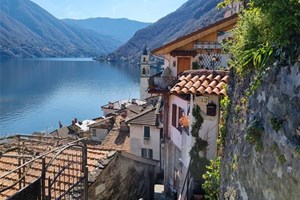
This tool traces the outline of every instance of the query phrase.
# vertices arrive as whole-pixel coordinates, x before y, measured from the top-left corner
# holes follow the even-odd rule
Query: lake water
[[[75,58],[54,59],[51,58],[47,59],[22,59],[0,60],[0,136],[5,136],[17,133],[29,134],[35,131],[41,131],[50,132],[58,127],[58,122],[61,121],[63,125],[69,125],[76,116],[79,120],[90,119],[102,116],[101,106],[111,101],[122,100],[132,98],[139,98],[139,67],[122,64],[105,63],[94,61],[90,58],[80,59]]]

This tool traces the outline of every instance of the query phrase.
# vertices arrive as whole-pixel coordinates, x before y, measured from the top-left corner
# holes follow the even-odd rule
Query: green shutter
[[[143,157],[147,157],[147,152],[145,148],[142,148],[141,151],[141,156]]]
[[[148,150],[149,156],[149,158],[152,159],[153,157],[153,150],[152,149],[148,149],[149,151]]]

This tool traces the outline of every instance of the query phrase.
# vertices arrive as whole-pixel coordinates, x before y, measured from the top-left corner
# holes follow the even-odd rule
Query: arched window
[[[145,75],[146,73],[146,69],[144,67],[142,70],[142,74]]]

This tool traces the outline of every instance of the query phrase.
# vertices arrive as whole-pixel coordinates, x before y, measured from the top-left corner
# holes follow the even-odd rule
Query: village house
[[[113,127],[114,121],[115,123],[115,118],[114,116],[110,116],[110,117],[98,119],[94,119],[95,123],[88,125],[89,131],[89,135],[88,137],[91,141],[96,142],[102,142],[106,137],[109,132]]]
[[[184,36],[151,51],[151,53],[157,56],[163,57],[164,61],[163,72],[150,77],[148,92],[152,94],[160,94],[163,98],[163,135],[165,143],[163,150],[163,156],[165,161],[164,170],[164,179],[165,191],[168,193],[177,193],[180,199],[187,199],[191,192],[192,180],[189,173],[190,157],[189,153],[194,143],[194,139],[191,134],[191,126],[194,120],[191,112],[196,104],[201,108],[201,115],[204,120],[199,136],[208,142],[208,147],[205,156],[209,159],[214,158],[217,154],[217,145],[218,129],[220,113],[220,100],[226,93],[225,88],[228,80],[227,61],[229,56],[223,53],[221,49],[221,42],[226,41],[226,38],[230,37],[232,28],[235,26],[238,18],[236,14],[223,19],[211,25]]]
[[[114,113],[126,108],[131,110],[135,113],[137,114],[141,112],[142,107],[148,103],[146,101],[142,101],[137,99],[132,99],[130,100],[121,100],[113,102],[108,102],[108,104],[101,106],[101,110],[102,110],[104,116],[106,116],[110,114]]]
[[[163,162],[161,149],[162,129],[158,125],[158,120],[155,106],[154,108],[147,110],[132,118],[126,121],[130,128],[130,151],[131,153],[142,157],[151,159],[159,161],[160,169],[163,169]]]
[[[130,144],[129,131],[121,131],[121,124],[126,119],[121,115],[115,115],[113,126],[107,133],[101,144],[90,144],[91,140],[87,138],[65,137],[55,137],[56,132],[49,136],[41,135],[32,136],[22,135],[0,139],[0,199],[21,199],[23,195],[28,199],[90,199],[154,199],[154,190],[155,176],[159,162],[152,159],[148,159],[130,153]],[[103,122],[113,118],[106,118]],[[93,124],[97,127],[97,122]]]

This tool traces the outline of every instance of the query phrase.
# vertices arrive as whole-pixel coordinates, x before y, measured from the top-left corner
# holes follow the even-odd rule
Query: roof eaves
[[[227,18],[225,18],[221,20],[207,26],[197,30],[193,32],[178,38],[170,42],[159,47],[155,49],[151,50],[151,54],[155,54],[159,51],[172,45],[177,43],[178,42],[182,41],[190,37],[205,31],[211,29],[209,28],[214,28],[212,27],[217,26],[227,21],[229,21],[233,19],[238,18],[238,14],[235,14]]]
[[[130,121],[134,120],[145,115],[146,114],[147,114],[152,111],[157,109],[155,108],[155,106],[154,108],[147,110],[135,116],[134,117],[127,120],[126,123],[130,124]]]

